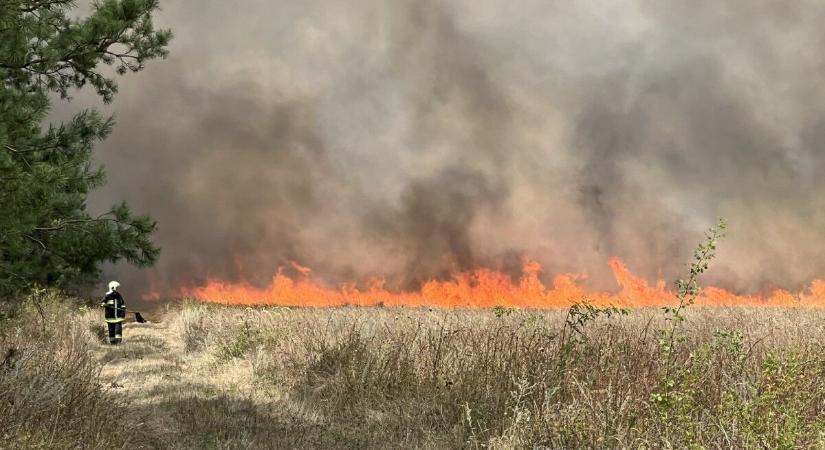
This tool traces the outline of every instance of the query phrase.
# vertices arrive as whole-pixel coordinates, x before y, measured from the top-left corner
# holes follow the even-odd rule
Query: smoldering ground
[[[106,269],[113,276],[126,277],[132,286],[165,290],[215,277],[265,284],[276,269],[292,260],[313,268],[316,276],[331,283],[385,276],[389,285],[403,287],[480,264],[517,272],[521,254],[543,262],[547,273],[587,271],[593,287],[612,288],[607,258],[618,255],[642,277],[672,279],[680,273],[703,229],[722,215],[732,224],[709,280],[737,290],[754,291],[773,286],[798,289],[825,270],[825,184],[822,180],[825,107],[822,94],[825,44],[819,29],[825,14],[822,2],[730,1],[611,2],[422,0],[328,2],[167,0],[157,21],[176,32],[169,59],[123,80],[113,107],[119,125],[97,153],[109,172],[109,184],[94,195],[95,209],[122,199],[157,218],[162,256],[155,270],[139,272],[123,267]],[[98,103],[83,93],[67,109]]]

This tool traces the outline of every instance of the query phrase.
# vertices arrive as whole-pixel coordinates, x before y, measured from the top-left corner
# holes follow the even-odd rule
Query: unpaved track
[[[147,425],[165,434],[174,432],[175,426],[172,411],[160,407],[174,391],[181,393],[193,388],[184,359],[183,345],[172,339],[172,333],[166,323],[129,323],[124,326],[124,342],[116,346],[101,344],[97,349],[97,357],[102,367],[101,375],[105,386],[109,387],[114,394],[125,397],[129,408],[140,413],[146,412]]]
[[[263,386],[255,381],[251,362],[247,357],[221,361],[207,351],[187,353],[173,322],[127,323],[124,327],[124,342],[116,346],[100,343],[95,349],[95,355],[102,367],[102,381],[113,393],[124,397],[130,414],[136,414],[159,440],[161,448],[279,449],[306,448],[346,448],[323,432],[324,422],[318,411],[308,410],[290,400],[278,386]]]

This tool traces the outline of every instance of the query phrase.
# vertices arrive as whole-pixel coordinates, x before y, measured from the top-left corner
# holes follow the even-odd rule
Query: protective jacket
[[[104,308],[106,322],[111,323],[117,323],[125,321],[126,312],[125,301],[119,292],[113,290],[108,292],[101,303]]]

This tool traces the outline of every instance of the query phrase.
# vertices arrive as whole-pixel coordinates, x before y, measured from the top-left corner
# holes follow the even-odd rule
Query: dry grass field
[[[689,309],[670,357],[664,356],[660,330],[667,326],[660,309],[634,310],[627,314],[572,320],[567,311],[352,308],[322,309],[246,308],[186,303],[172,305],[145,324],[127,323],[124,344],[113,348],[103,343],[100,310],[50,303],[41,314],[29,305],[19,318],[4,322],[0,338],[0,444],[4,448],[420,448],[435,449],[458,448],[825,448],[825,311],[814,309]]]

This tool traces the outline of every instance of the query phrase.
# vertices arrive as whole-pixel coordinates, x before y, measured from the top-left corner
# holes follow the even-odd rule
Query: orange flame
[[[487,308],[497,306],[528,308],[565,308],[576,302],[586,299],[595,305],[612,305],[626,307],[646,307],[676,304],[676,295],[667,288],[664,280],[659,280],[652,286],[645,280],[633,274],[619,258],[612,258],[609,263],[619,288],[617,292],[588,292],[578,283],[586,277],[581,274],[559,274],[554,277],[551,286],[545,286],[540,279],[541,265],[535,261],[525,258],[521,276],[516,282],[500,271],[482,268],[456,274],[451,280],[444,281],[430,280],[417,291],[393,291],[386,289],[382,279],[371,279],[364,290],[351,285],[343,285],[336,288],[327,287],[311,279],[311,269],[291,263],[301,276],[292,278],[278,270],[267,288],[258,288],[246,282],[233,283],[212,279],[203,286],[181,289],[178,296],[225,304],[300,306],[318,307],[352,305],[357,306],[378,306]],[[778,289],[767,295],[738,295],[721,288],[713,287],[704,288],[695,302],[701,306],[825,306],[825,280],[814,280],[806,291],[795,294]]]

